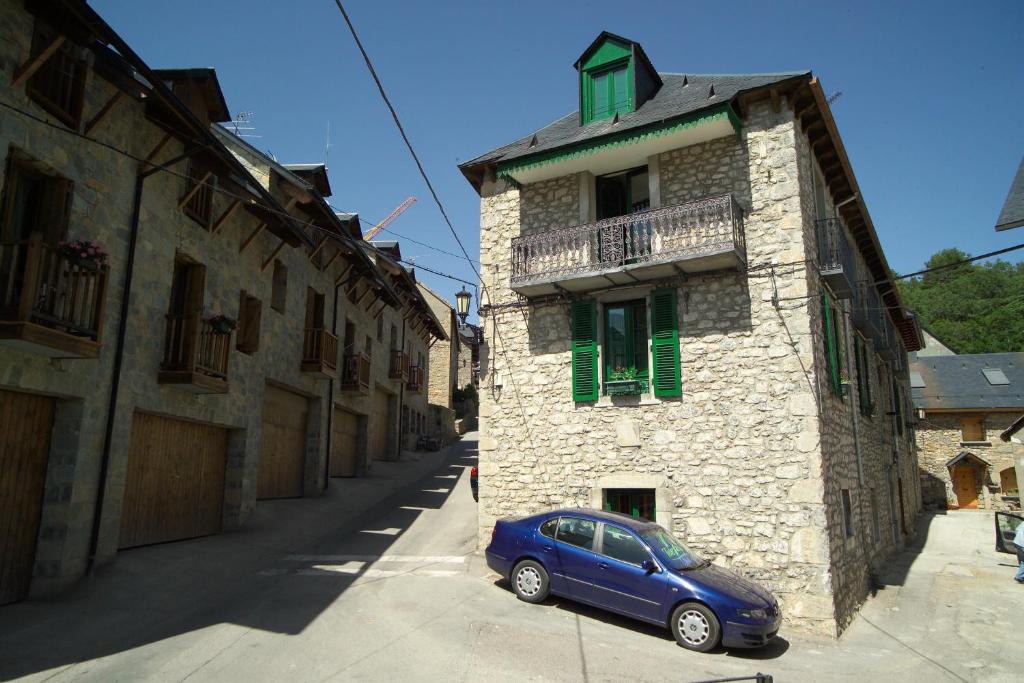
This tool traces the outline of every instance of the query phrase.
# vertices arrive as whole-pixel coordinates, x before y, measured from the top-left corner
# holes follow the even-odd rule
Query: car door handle
[[[602,569],[606,569],[609,567],[608,563],[604,562],[598,562],[598,567]]]
[[[544,545],[543,547],[542,545],[542,551],[545,552],[549,552],[552,550],[552,546],[548,545]]]

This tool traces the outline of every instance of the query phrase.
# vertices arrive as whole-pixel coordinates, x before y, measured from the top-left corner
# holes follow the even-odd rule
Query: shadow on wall
[[[924,510],[931,510],[944,511],[948,509],[947,494],[947,483],[942,479],[923,468],[919,468],[919,474],[921,486],[921,491],[922,505]]]

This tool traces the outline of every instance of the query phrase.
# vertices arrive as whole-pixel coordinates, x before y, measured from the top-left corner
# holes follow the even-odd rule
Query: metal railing
[[[33,233],[28,240],[0,242],[0,320],[36,323],[62,332],[96,341],[100,340],[108,272],[107,266],[97,267],[92,262],[73,258],[56,247],[44,242],[41,234]]]
[[[303,354],[303,364],[314,364],[321,365],[332,371],[337,370],[338,358],[338,338],[324,328],[306,328],[304,333]]]
[[[652,264],[665,263],[733,251],[744,260],[745,250],[742,211],[732,194],[723,194],[658,209],[606,219],[592,223],[515,237],[512,241],[512,286],[570,278],[618,269],[635,264]]]
[[[815,220],[816,226],[819,266],[823,272],[843,272],[852,277],[855,270],[853,263],[853,252],[845,233],[840,217],[833,217]]]
[[[231,345],[231,332],[218,332],[212,325],[197,314],[173,315],[168,313],[164,355],[161,370],[173,372],[196,372],[219,379],[227,380]]]
[[[408,379],[410,363],[410,358],[408,354],[401,350],[392,350],[390,355],[389,372],[389,378],[396,379],[400,379],[404,381]]]
[[[340,385],[342,389],[360,391],[365,393],[369,392],[371,364],[370,358],[366,353],[346,353],[343,360]]]

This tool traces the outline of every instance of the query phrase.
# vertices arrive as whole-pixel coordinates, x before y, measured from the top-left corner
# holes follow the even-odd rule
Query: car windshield
[[[706,561],[685,545],[678,541],[669,533],[661,527],[655,525],[641,530],[639,535],[652,549],[660,560],[666,564],[669,568],[681,570],[688,569],[695,569],[705,565]]]

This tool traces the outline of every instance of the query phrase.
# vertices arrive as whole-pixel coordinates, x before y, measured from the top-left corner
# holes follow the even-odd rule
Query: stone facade
[[[485,286],[483,333],[491,347],[480,372],[480,544],[485,546],[496,518],[571,506],[600,507],[606,488],[653,489],[657,521],[717,564],[738,569],[775,591],[790,622],[834,633],[844,627],[869,589],[869,571],[912,531],[919,502],[915,486],[916,457],[910,439],[898,433],[883,412],[858,423],[856,395],[833,397],[827,389],[819,294],[809,142],[790,108],[758,103],[747,112],[739,134],[661,153],[648,161],[651,174],[658,168],[651,208],[661,206],[730,191],[744,208],[747,271],[701,273],[657,284],[678,289],[682,398],[630,397],[575,403],[572,398],[569,306],[556,299],[522,305],[510,287],[512,237],[581,223],[581,178],[575,174],[516,187],[500,180],[485,180],[481,193],[481,273]],[[599,304],[648,296],[651,286],[640,285],[592,294]],[[844,528],[844,489],[852,495],[852,535]],[[880,369],[879,385],[891,384],[891,375]]]
[[[332,404],[358,416],[357,475],[371,467],[366,437],[381,419],[388,434],[388,458],[397,457],[402,381],[388,378],[388,349],[375,335],[381,315],[384,330],[395,324],[404,333],[407,320],[417,319],[417,331],[406,334],[405,345],[413,357],[426,358],[431,337],[439,334],[420,321],[431,313],[412,297],[401,296],[382,308],[378,296],[362,296],[374,283],[370,274],[353,280],[363,301],[356,305],[342,293],[334,307],[335,285],[350,269],[353,260],[344,255],[333,258],[326,269],[311,265],[314,239],[283,247],[281,238],[268,229],[249,239],[276,209],[266,212],[234,211],[215,233],[185,215],[179,207],[187,188],[183,162],[172,163],[169,171],[153,173],[143,183],[135,254],[130,253],[133,195],[140,160],[160,146],[153,163],[170,163],[194,145],[185,134],[161,145],[166,132],[147,117],[146,104],[126,97],[88,133],[108,148],[81,139],[62,129],[7,110],[0,114],[0,152],[6,158],[16,149],[46,171],[75,182],[68,223],[69,235],[97,240],[109,251],[109,279],[102,322],[102,345],[97,359],[57,360],[6,345],[0,347],[0,390],[50,396],[56,401],[31,590],[35,596],[54,592],[81,576],[90,561],[108,562],[118,551],[134,415],[146,413],[228,429],[222,528],[230,530],[244,523],[256,505],[264,395],[269,384],[292,392],[308,400],[303,493],[316,496],[325,488]],[[263,302],[258,351],[242,354],[231,340],[227,393],[201,395],[158,381],[165,345],[165,330],[175,263],[183,258],[205,266],[204,310],[238,317],[241,291]],[[341,391],[336,383],[302,370],[308,290],[325,295],[324,328],[341,334],[346,320],[354,323],[358,348],[373,344],[370,395]],[[0,0],[0,71],[10,76],[29,60],[35,18],[17,0]],[[302,182],[271,171],[277,164],[239,143],[230,149],[249,172],[251,185],[260,185],[283,207]],[[127,262],[136,262],[128,302],[123,353],[104,478],[102,465]],[[101,110],[117,90],[91,66],[86,73],[83,122]],[[26,94],[25,87],[11,88],[9,77],[0,93],[2,102],[39,119],[55,121]],[[282,307],[271,307],[273,262],[288,269]],[[426,416],[428,383],[419,393],[404,396],[407,408]],[[212,216],[222,216],[235,199],[226,191],[214,193]],[[390,410],[381,416],[370,409],[377,391],[395,396]],[[100,514],[98,545],[90,558],[92,529],[101,487],[105,487]],[[302,225],[314,217],[299,207],[289,212]],[[230,161],[227,148],[220,148],[221,168]],[[0,167],[0,186],[7,186],[4,167]]]
[[[935,509],[958,508],[958,499],[954,491],[948,462],[963,451],[968,451],[989,464],[987,468],[977,468],[977,500],[979,509],[994,510],[1019,509],[1019,483],[1014,470],[1015,458],[1024,455],[1024,444],[1014,440],[1003,442],[998,434],[1009,427],[1020,414],[1016,411],[980,413],[976,412],[944,412],[926,411],[916,428],[916,439],[920,457],[920,477],[924,507]],[[961,420],[983,418],[984,440],[964,443]],[[1018,498],[1017,502],[1006,500],[1006,496]]]
[[[420,288],[436,318],[441,322],[449,339],[435,341],[429,351],[429,364],[432,379],[429,389],[428,401],[430,409],[430,417],[427,430],[429,435],[448,441],[455,437],[455,414],[452,400],[458,377],[458,360],[460,352],[457,318],[454,310],[445,299],[421,283]]]

